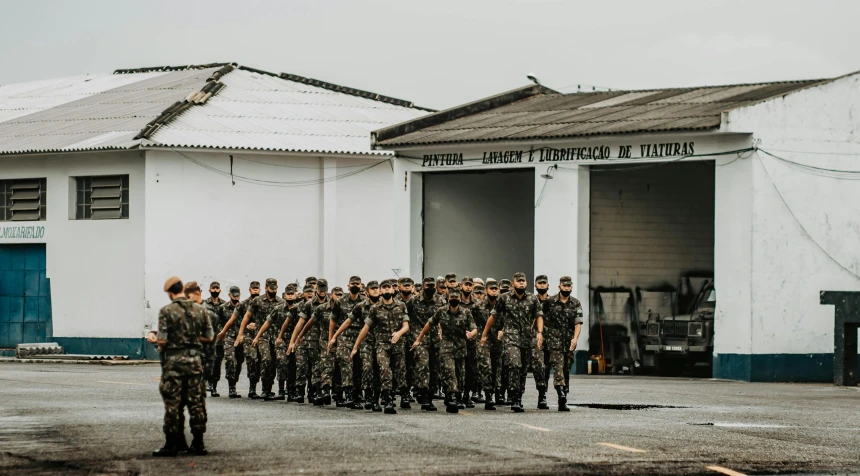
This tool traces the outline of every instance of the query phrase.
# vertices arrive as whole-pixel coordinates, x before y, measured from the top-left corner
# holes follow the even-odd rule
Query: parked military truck
[[[649,313],[640,337],[641,347],[648,358],[652,356],[658,375],[676,376],[687,370],[692,370],[694,366],[710,373],[711,371],[714,341],[714,317],[716,302],[716,293],[713,280],[706,280],[685,314],[662,317],[658,314]],[[651,357],[644,360],[651,361]]]

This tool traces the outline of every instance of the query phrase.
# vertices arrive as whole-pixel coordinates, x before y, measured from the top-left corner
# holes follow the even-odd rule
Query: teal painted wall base
[[[574,353],[574,362],[571,371],[572,374],[576,374],[580,375],[587,374],[587,362],[589,358],[588,352],[583,350],[575,350]]]
[[[757,382],[833,382],[834,376],[834,353],[824,354],[715,354],[713,360],[713,378]],[[860,364],[857,371],[860,372]]]
[[[159,356],[154,346],[145,342],[143,338],[94,338],[72,337],[59,337],[55,336],[51,339],[64,348],[65,352],[70,354],[105,355],[114,355],[127,356],[132,359],[149,359],[158,360]]]

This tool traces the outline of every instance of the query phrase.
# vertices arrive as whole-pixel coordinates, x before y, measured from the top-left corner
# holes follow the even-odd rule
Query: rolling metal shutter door
[[[696,272],[714,272],[714,167],[712,162],[696,162],[659,165],[649,168],[639,166],[613,167],[606,169],[592,169],[590,177],[590,220],[590,283],[591,287],[623,287],[635,292],[637,286],[644,289],[664,285],[677,286],[681,273]],[[606,306],[606,321],[628,321],[621,306]]]

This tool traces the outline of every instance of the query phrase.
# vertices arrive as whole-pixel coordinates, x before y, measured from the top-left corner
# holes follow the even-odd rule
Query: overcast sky
[[[273,72],[288,72],[410,100],[432,109],[450,107],[527,84],[526,74],[533,73],[547,86],[566,92],[575,92],[577,85],[632,89],[738,83],[831,77],[860,69],[859,1],[656,1],[424,0],[327,0],[276,2],[211,0],[201,1],[63,1],[9,0],[0,4],[0,84],[148,66],[233,62]]]

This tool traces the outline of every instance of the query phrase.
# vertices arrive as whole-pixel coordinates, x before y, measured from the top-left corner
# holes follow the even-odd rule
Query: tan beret
[[[164,292],[166,292],[174,285],[181,282],[180,278],[176,276],[171,276],[173,277],[168,278],[165,283],[164,286]]]

